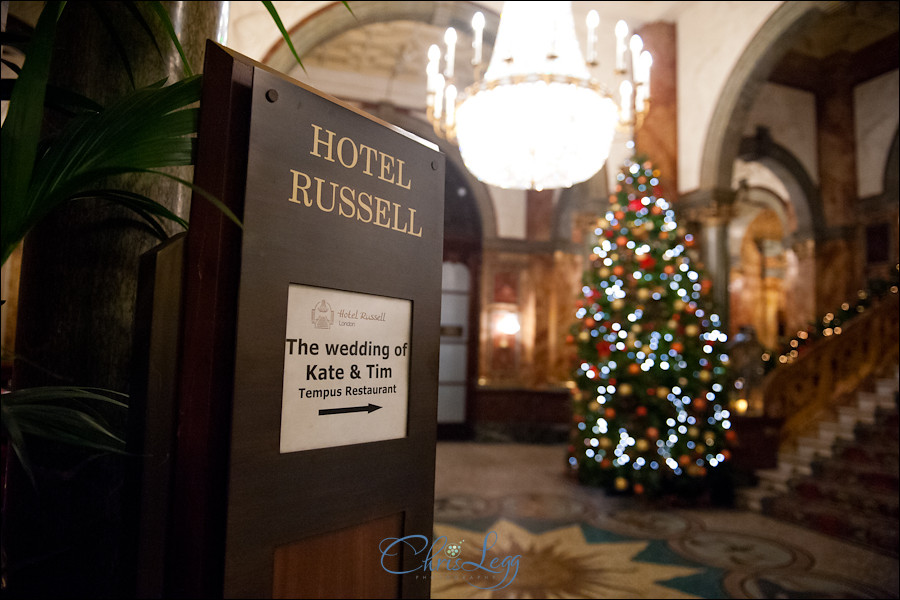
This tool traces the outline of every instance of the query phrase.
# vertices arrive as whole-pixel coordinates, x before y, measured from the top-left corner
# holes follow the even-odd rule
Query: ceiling
[[[818,59],[824,59],[838,52],[856,53],[892,34],[897,33],[900,20],[900,3],[893,1],[858,1],[856,2],[834,2],[832,9],[820,20],[798,36],[792,51]]]
[[[428,48],[434,43],[443,49],[444,28],[419,22],[398,20],[371,24],[349,30],[318,46],[302,58],[309,74],[350,73],[368,78],[370,86],[365,95],[369,100],[376,101],[392,98],[392,88],[420,89],[423,102]],[[853,2],[832,2],[825,16],[798,35],[790,52],[823,61],[837,52],[855,53],[898,31],[898,2],[857,1]],[[605,22],[609,28],[620,17],[634,26],[655,21],[676,21],[680,13],[691,8],[696,2],[663,1],[638,1],[634,2],[572,2],[577,31],[583,28],[584,17],[590,8],[599,8],[601,12],[601,31]],[[462,89],[474,81],[470,64],[472,57],[472,37],[468,31],[459,30],[456,48],[456,87]],[[385,86],[384,90],[376,90],[376,86]],[[363,100],[367,98],[346,98],[350,100]],[[329,84],[322,82],[323,89],[327,89]],[[490,55],[485,49],[486,62]],[[298,71],[295,75],[305,80]]]

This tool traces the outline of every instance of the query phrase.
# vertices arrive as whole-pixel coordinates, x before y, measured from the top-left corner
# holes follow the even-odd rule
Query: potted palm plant
[[[143,187],[130,185],[128,178],[167,180],[198,192],[238,223],[237,218],[215,198],[196,189],[183,169],[193,164],[202,76],[194,73],[165,5],[189,3],[136,2],[84,3],[110,37],[110,46],[120,49],[121,62],[112,59],[103,68],[125,70],[132,85],[104,103],[54,84],[53,63],[60,51],[58,41],[74,3],[45,2],[30,36],[4,35],[4,45],[20,46],[26,58],[21,66],[7,63],[16,73],[15,81],[3,84],[4,99],[10,102],[2,129],[0,246],[4,265],[27,236],[64,210],[77,211],[93,210],[100,203],[116,207],[115,218],[99,218],[103,226],[115,227],[119,216],[128,214],[131,228],[137,222],[153,244],[188,226],[185,210],[178,210]],[[115,475],[103,464],[109,454],[123,453],[127,388],[55,381],[38,385],[25,380],[2,394],[3,492],[3,585],[59,557],[60,549],[43,543],[63,521],[81,520],[86,510],[115,520]],[[144,31],[161,57],[169,44],[181,59],[178,76],[161,77],[143,85],[137,83],[121,32],[127,19],[133,31]],[[30,485],[24,504],[53,505],[59,520],[19,532],[23,518],[10,516],[12,476]],[[83,477],[93,469],[94,478],[80,488],[96,488],[97,478],[114,480],[95,493],[70,498],[40,484],[49,469],[55,479],[69,482]],[[40,587],[23,590],[79,594],[115,590],[115,581],[78,587],[84,568],[75,578],[46,588],[47,570],[32,580],[44,579]],[[30,538],[26,556],[7,554],[8,542],[18,531],[19,538]],[[292,50],[292,43],[271,2],[263,2]],[[98,531],[99,542],[115,545],[115,532]],[[88,301],[76,309],[89,314],[94,307]],[[79,548],[68,545],[67,554],[79,554]],[[97,576],[103,578],[110,569],[98,568]],[[78,502],[96,502],[93,507],[78,506]],[[85,529],[78,531],[85,544]],[[69,576],[62,568],[60,578]]]

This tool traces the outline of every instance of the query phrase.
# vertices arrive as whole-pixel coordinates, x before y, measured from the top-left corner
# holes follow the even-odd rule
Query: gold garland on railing
[[[767,375],[763,383],[764,412],[766,416],[784,419],[781,435],[781,447],[789,446],[815,426],[816,418],[847,402],[866,380],[882,374],[884,370],[900,361],[900,330],[898,326],[898,288],[893,284],[886,295],[875,301],[862,313],[846,324],[837,333],[833,331],[800,356],[785,362]]]

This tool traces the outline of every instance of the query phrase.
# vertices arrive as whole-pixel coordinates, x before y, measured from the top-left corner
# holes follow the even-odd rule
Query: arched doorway
[[[482,224],[473,194],[459,166],[448,160],[445,182],[444,227],[444,249],[442,275],[440,362],[438,394],[438,439],[464,439],[472,436],[471,409],[471,398],[477,376],[478,357],[479,289],[482,237]]]

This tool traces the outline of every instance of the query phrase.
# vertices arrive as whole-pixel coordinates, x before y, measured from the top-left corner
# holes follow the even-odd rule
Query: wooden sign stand
[[[402,553],[382,553],[383,540],[432,535],[443,217],[444,156],[432,145],[214,43],[208,43],[195,184],[221,200],[243,221],[243,231],[207,200],[195,194],[185,243],[177,381],[169,478],[165,535],[154,535],[148,555],[156,556],[163,597],[428,597],[431,589],[426,553],[408,548]],[[142,405],[152,406],[155,399],[148,395]]]

